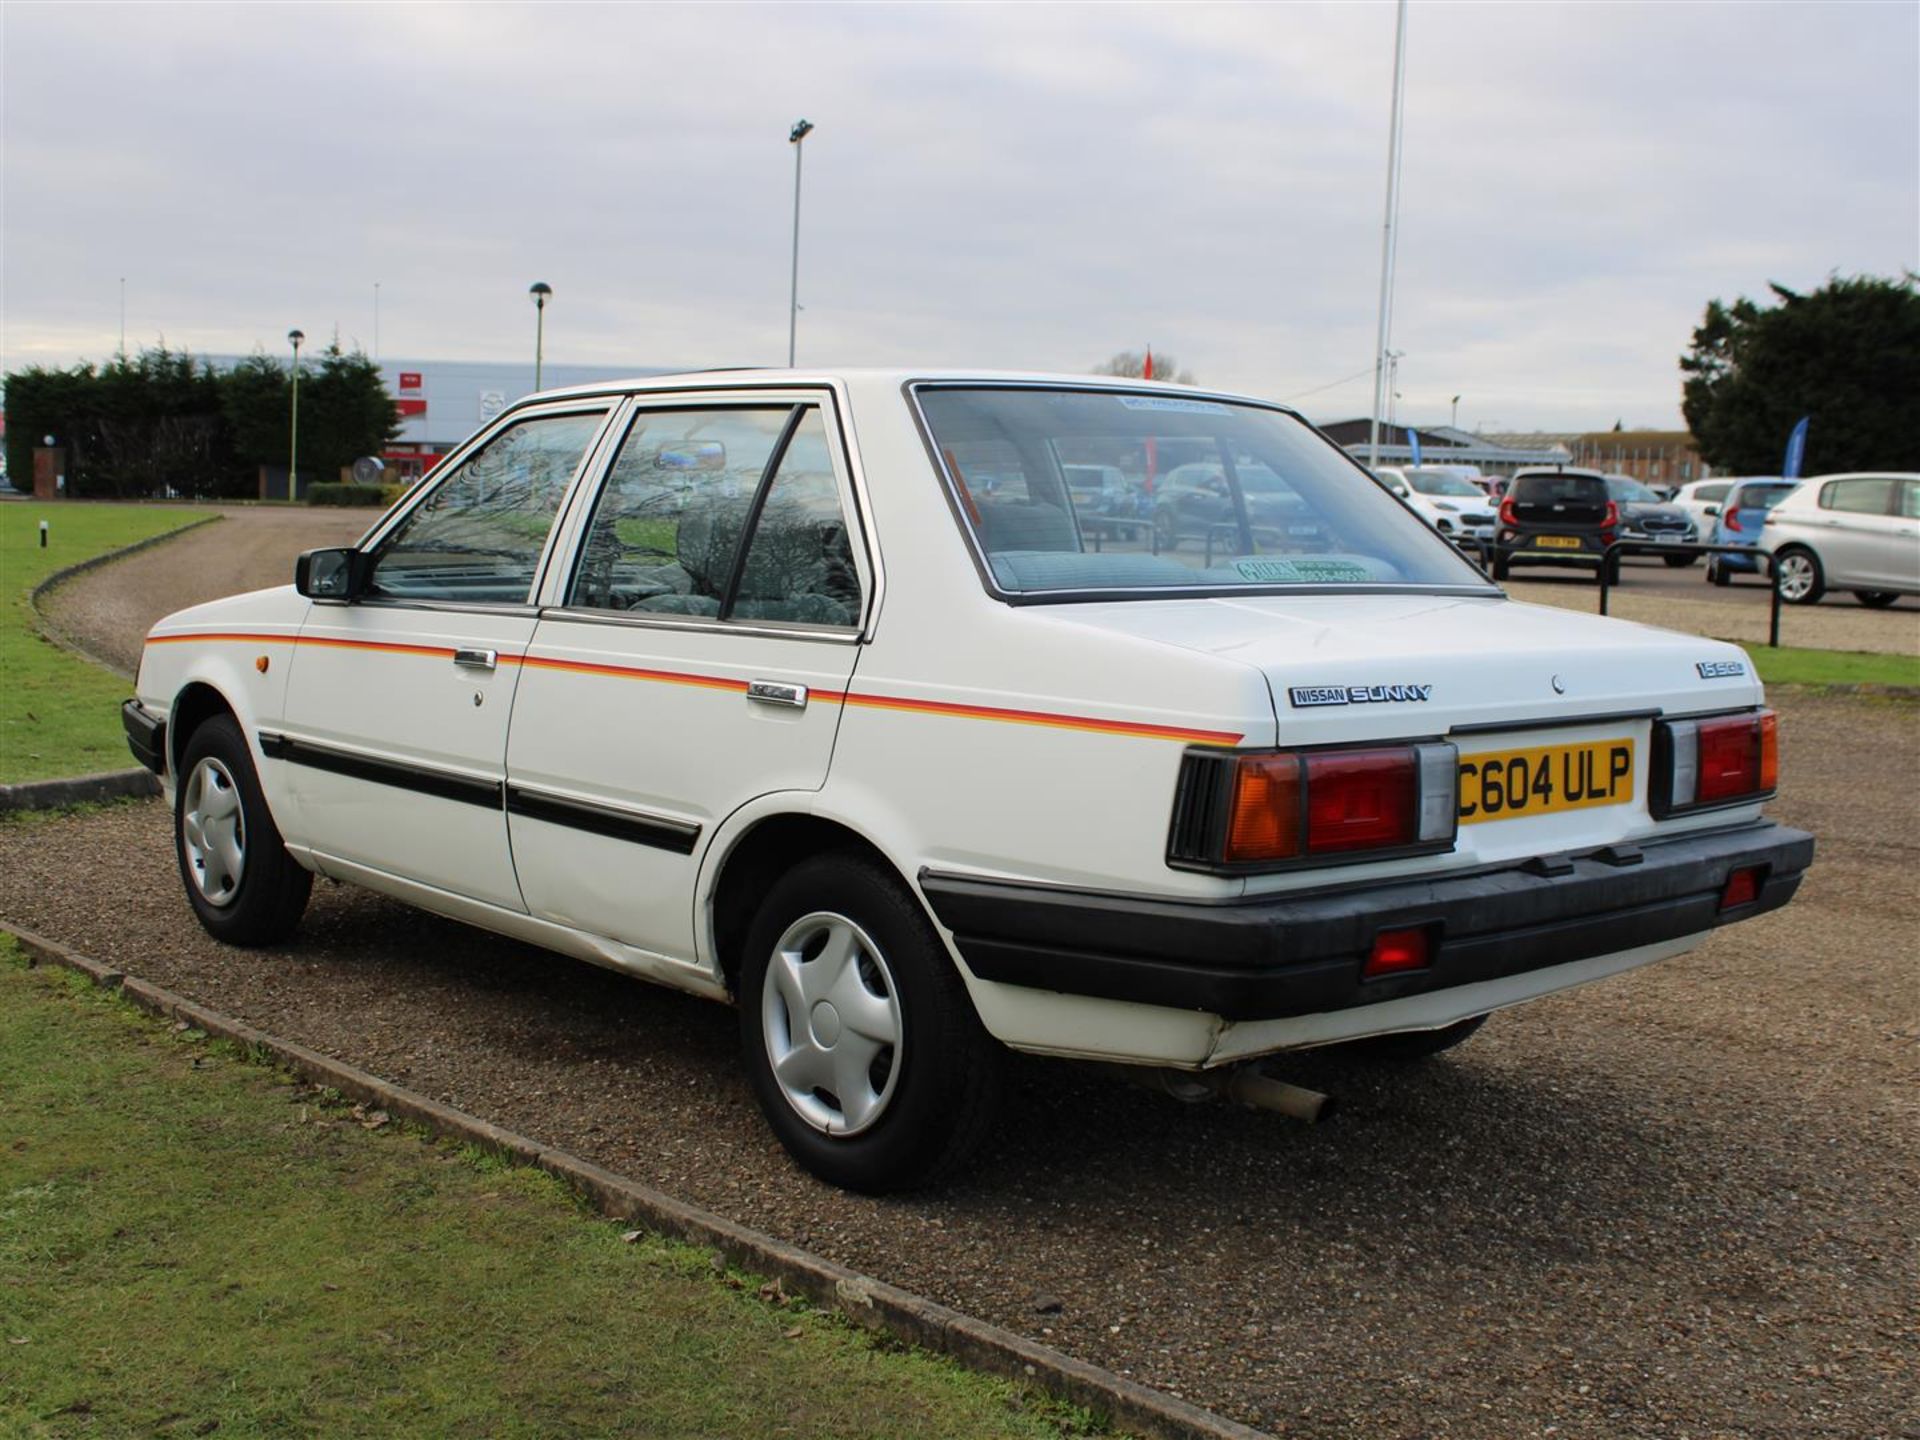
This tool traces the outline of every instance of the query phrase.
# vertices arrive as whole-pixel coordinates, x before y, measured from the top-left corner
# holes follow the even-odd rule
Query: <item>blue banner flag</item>
[[[1421,467],[1422,461],[1420,439],[1417,431],[1409,427],[1406,431],[1407,438],[1411,454],[1411,462],[1414,467]]]
[[[1788,441],[1782,472],[1782,478],[1792,480],[1800,478],[1804,457],[1806,439],[1811,416],[1803,416],[1795,426]]]

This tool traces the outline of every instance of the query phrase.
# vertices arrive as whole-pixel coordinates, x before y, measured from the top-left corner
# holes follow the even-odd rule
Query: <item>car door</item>
[[[1891,526],[1898,482],[1891,476],[1854,476],[1824,483],[1819,496],[1818,537],[1815,542],[1828,585],[1834,588],[1894,588]]]
[[[1920,594],[1920,478],[1901,478],[1891,528],[1890,587]]]
[[[507,818],[519,878],[530,913],[672,960],[696,963],[695,878],[716,828],[741,805],[770,792],[817,790],[824,784],[872,581],[866,547],[850,521],[855,513],[833,397],[823,390],[646,398],[628,419],[598,494],[573,523],[572,562],[549,577],[543,614],[522,668],[507,755]]]
[[[612,404],[604,400],[514,414],[429,480],[420,499],[370,541],[370,580],[365,596],[349,604],[316,601],[296,643],[281,734],[262,738],[266,755],[286,766],[290,841],[309,848],[327,871],[345,878],[391,875],[495,906],[523,908],[508,843],[502,795],[507,731],[520,664],[537,621],[532,597],[553,525],[569,486],[587,463]]]

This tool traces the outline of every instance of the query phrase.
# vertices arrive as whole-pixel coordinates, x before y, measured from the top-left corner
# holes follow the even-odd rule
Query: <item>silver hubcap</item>
[[[1811,590],[1813,579],[1813,566],[1805,556],[1792,555],[1780,560],[1780,587],[1783,598],[1796,599],[1804,596]]]
[[[810,1125],[823,1133],[852,1136],[880,1119],[894,1092],[900,1067],[902,1018],[893,978],[878,947],[855,923],[840,915],[820,911],[795,921],[777,942],[762,995],[762,1031],[774,1075],[789,1105]]]
[[[218,760],[210,756],[202,759],[188,778],[183,799],[181,825],[189,872],[198,890],[211,905],[223,907],[233,902],[245,871],[245,833],[239,793],[230,771]]]

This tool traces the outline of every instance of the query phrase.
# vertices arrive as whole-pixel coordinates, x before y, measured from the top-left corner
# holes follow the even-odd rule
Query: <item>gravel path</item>
[[[291,583],[295,558],[305,549],[354,543],[380,512],[362,509],[230,506],[217,508],[223,519],[66,581],[44,597],[40,609],[57,634],[131,679],[138,666],[143,639],[156,621],[177,609],[234,594]]]
[[[1397,1071],[1301,1056],[1283,1072],[1343,1098],[1341,1114],[1316,1129],[1222,1107],[1189,1108],[1060,1063],[1026,1062],[995,1150],[972,1180],[944,1194],[878,1201],[827,1190],[789,1165],[758,1118],[737,1063],[733,1013],[420,914],[365,892],[323,884],[294,944],[262,953],[216,947],[190,919],[158,802],[0,824],[0,915],[205,1002],[849,1264],[1271,1430],[1299,1436],[1890,1437],[1920,1434],[1920,1270],[1914,1180],[1920,1166],[1920,991],[1913,948],[1920,911],[1920,706],[1792,695],[1782,699],[1785,784],[1776,814],[1820,834],[1820,861],[1792,907],[1713,938],[1691,956],[1499,1017],[1452,1057]]]

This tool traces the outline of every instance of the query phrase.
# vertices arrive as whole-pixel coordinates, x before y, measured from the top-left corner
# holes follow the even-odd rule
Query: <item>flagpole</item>
[[[1377,469],[1383,386],[1386,380],[1387,353],[1390,334],[1397,212],[1399,202],[1401,137],[1403,117],[1407,0],[1398,0],[1388,165],[1388,177],[1383,234],[1380,290],[1374,367],[1374,388],[1369,428],[1368,468]]]

